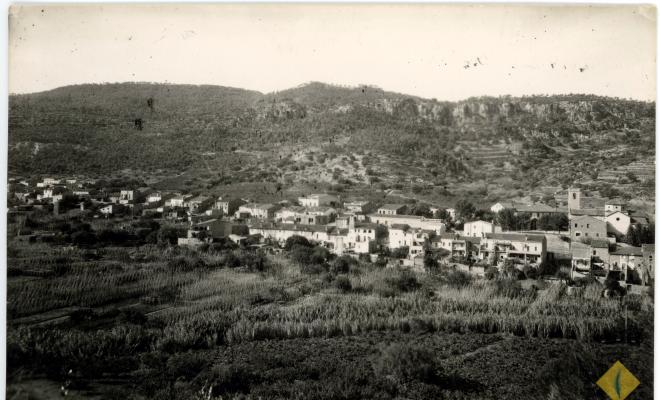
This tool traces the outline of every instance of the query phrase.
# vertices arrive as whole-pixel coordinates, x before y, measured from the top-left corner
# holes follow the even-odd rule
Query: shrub
[[[420,286],[416,276],[413,272],[409,271],[401,271],[396,277],[390,278],[386,278],[385,281],[391,288],[403,292],[413,291],[419,288]]]
[[[489,280],[493,280],[498,278],[499,274],[499,271],[497,267],[491,266],[487,268],[484,274],[485,278]]]
[[[312,247],[312,244],[304,237],[297,235],[293,235],[287,239],[284,248],[286,251],[290,251],[296,246],[308,247]]]
[[[449,286],[457,288],[463,287],[468,285],[472,281],[472,277],[467,273],[463,271],[452,271],[447,274],[446,281]]]
[[[344,276],[338,276],[335,280],[335,287],[343,292],[350,292],[352,289],[352,285],[348,277]]]
[[[351,257],[347,255],[343,255],[333,260],[330,264],[330,271],[335,274],[348,273],[350,269],[350,266],[354,264],[355,260]]]
[[[402,383],[414,381],[430,382],[436,375],[436,364],[432,352],[423,348],[412,345],[392,344],[381,350],[379,354],[373,363],[374,372],[379,376],[396,381],[398,383]]]

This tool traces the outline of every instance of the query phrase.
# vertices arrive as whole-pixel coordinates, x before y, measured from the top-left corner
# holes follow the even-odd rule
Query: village
[[[531,279],[542,276],[574,282],[590,277],[603,283],[607,280],[619,282],[620,288],[637,293],[647,289],[654,276],[652,217],[627,207],[625,200],[594,197],[576,187],[555,194],[555,204],[498,202],[486,210],[478,210],[468,219],[462,210],[424,205],[424,212],[412,212],[410,203],[376,203],[358,198],[324,193],[316,193],[269,203],[257,199],[163,191],[145,187],[120,189],[101,187],[97,181],[49,177],[37,182],[19,178],[9,179],[9,216],[23,226],[32,213],[48,214],[59,220],[89,222],[96,228],[109,226],[127,231],[136,230],[135,220],[152,221],[177,228],[176,245],[195,248],[221,241],[230,241],[243,248],[277,254],[292,237],[300,237],[338,256],[345,255],[392,267],[396,266],[422,272],[442,265],[480,277],[501,273]],[[54,242],[56,233],[18,227],[16,240]],[[521,217],[527,221],[524,227],[500,222]],[[85,245],[84,235],[74,244]],[[551,229],[543,221],[555,221]]]

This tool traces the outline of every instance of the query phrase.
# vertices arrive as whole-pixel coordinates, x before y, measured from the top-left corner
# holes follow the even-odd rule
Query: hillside
[[[302,181],[343,185],[378,184],[384,187],[408,186],[418,194],[468,191],[478,195],[501,197],[540,185],[560,187],[576,183],[599,186],[615,184],[620,188],[629,188],[635,195],[652,195],[651,177],[645,168],[639,179],[633,176],[639,165],[646,166],[655,156],[655,104],[586,95],[470,98],[459,102],[444,102],[389,92],[373,86],[345,87],[315,82],[271,94],[226,87],[135,83],[71,86],[40,93],[9,96],[9,169],[11,174],[57,174],[108,175],[123,173],[170,176],[186,172],[194,182],[200,170],[208,176],[200,182],[207,186],[245,181],[293,183]]]

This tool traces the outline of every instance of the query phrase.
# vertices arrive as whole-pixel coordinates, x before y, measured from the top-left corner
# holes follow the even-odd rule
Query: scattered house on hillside
[[[591,247],[585,243],[577,242],[572,242],[570,250],[571,252],[571,278],[573,279],[586,276],[592,271],[592,256]]]
[[[415,228],[402,224],[394,224],[388,230],[389,236],[388,247],[392,250],[404,247],[408,247],[408,256],[412,258],[419,254],[423,255],[425,243],[430,240],[430,239],[435,232],[427,230]]]
[[[205,210],[213,204],[213,198],[206,196],[201,195],[187,199],[184,203],[184,206],[188,208],[192,212],[200,212]]]
[[[214,219],[203,221],[192,225],[190,231],[199,233],[199,232],[203,232],[206,237],[214,239],[226,238],[227,237],[234,232],[235,225],[231,222],[222,220]]]
[[[333,228],[325,225],[306,225],[286,224],[262,223],[249,226],[249,235],[259,234],[266,240],[271,240],[283,246],[287,239],[295,235],[304,237],[309,240],[315,243],[323,243],[328,242],[329,236]]]
[[[505,209],[516,209],[517,205],[515,203],[511,202],[507,202],[501,201],[503,202],[498,202],[491,206],[490,209],[492,212],[497,213]]]
[[[389,227],[396,225],[407,225],[413,228],[418,229],[431,230],[438,234],[444,233],[446,230],[446,225],[444,221],[440,219],[428,218],[421,216],[408,215],[376,214],[369,214],[368,217],[371,222]]]
[[[187,211],[180,207],[175,207],[177,208],[169,208],[163,211],[164,217],[169,220],[178,221],[182,221],[187,219]]]
[[[472,239],[475,239],[463,236],[456,233],[444,233],[434,237],[430,240],[431,248],[434,249],[443,249],[449,252],[448,256],[455,257],[465,257],[474,254],[474,252],[472,248],[475,243]],[[476,252],[478,253],[478,249],[480,241],[480,238],[476,238]]]
[[[631,218],[627,215],[620,211],[614,211],[607,215],[605,219],[607,224],[607,231],[614,234],[619,235],[625,235],[628,231],[630,227],[631,223]]]
[[[311,195],[299,197],[298,200],[301,206],[308,207],[315,207],[324,206],[339,207],[339,199],[337,196],[326,194],[311,194]]]
[[[382,215],[401,215],[406,213],[407,211],[407,206],[404,204],[386,204],[377,209],[377,214]]]
[[[124,205],[120,204],[114,204],[112,203],[99,207],[98,211],[102,214],[106,216],[109,216],[122,214],[126,212],[126,208]]]
[[[126,204],[133,203],[136,198],[136,194],[134,190],[121,190],[119,196],[119,201],[117,201],[121,204]]]
[[[451,219],[452,220],[456,220],[456,210],[453,208],[447,208],[446,210],[449,215]]]
[[[230,241],[231,241],[238,245],[243,245],[247,243],[248,239],[248,237],[240,235],[234,234],[230,234],[228,237]]]
[[[582,216],[571,219],[569,223],[570,227],[570,236],[572,241],[578,241],[582,239],[597,238],[607,238],[607,227],[606,222],[591,216]]]
[[[606,214],[607,214],[615,212],[624,212],[625,208],[626,202],[620,199],[610,199],[605,202],[605,206],[604,209]]]
[[[239,207],[235,214],[235,218],[247,218],[268,219],[272,219],[280,206],[269,203],[247,203]]]
[[[376,233],[377,225],[372,223],[356,223],[349,228],[346,234],[346,250],[361,254],[366,254],[374,252],[376,247]]]
[[[480,258],[484,260],[489,260],[492,264],[502,262],[508,259],[513,259],[523,263],[536,264],[538,265],[546,259],[547,253],[547,242],[544,235],[533,235],[514,233],[486,233],[485,238],[481,239]]]
[[[529,214],[531,220],[537,220],[543,216],[563,212],[564,210],[554,207],[553,207],[540,203],[529,205],[520,205],[515,208],[518,213],[524,213]]]
[[[172,197],[166,201],[165,205],[173,208],[178,207],[185,207],[185,204],[187,199],[192,197],[192,195],[188,194],[186,195],[177,195]]]
[[[222,210],[223,215],[233,215],[237,211],[239,207],[247,203],[247,202],[239,198],[227,198],[219,197],[215,203],[214,208],[217,209]]]
[[[642,263],[644,261],[642,249],[641,247],[627,246],[618,248],[610,254],[609,266],[611,271],[622,271],[625,279],[627,282],[629,270],[635,271]]]
[[[591,251],[592,259],[592,263],[597,266],[601,268],[607,268],[609,265],[609,248],[610,244],[608,240],[604,239],[592,239],[589,244]]]
[[[344,209],[350,212],[355,213],[365,214],[371,212],[373,207],[372,203],[368,201],[361,201],[355,200],[357,201],[352,201],[344,203]]]
[[[322,225],[330,223],[334,221],[336,217],[336,211],[334,208],[321,206],[322,207],[312,207],[293,206],[289,207],[283,208],[274,213],[276,222],[293,223],[316,225]]]
[[[147,196],[146,201],[148,203],[154,203],[162,201],[162,194],[159,192],[153,192]]]
[[[464,224],[463,235],[470,237],[477,237],[481,238],[486,237],[486,234],[493,233],[497,233],[502,232],[502,228],[494,223],[480,220],[476,221],[467,222]]]

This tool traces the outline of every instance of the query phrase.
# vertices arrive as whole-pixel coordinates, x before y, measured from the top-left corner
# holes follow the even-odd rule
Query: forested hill
[[[654,147],[655,103],[583,95],[472,98],[458,102],[446,102],[389,92],[373,86],[344,87],[314,82],[294,88],[269,94],[227,87],[137,83],[75,85],[40,93],[9,96],[9,173],[67,173],[104,174],[126,169],[149,171],[156,168],[180,171],[199,166],[201,154],[223,156],[236,150],[273,152],[277,146],[333,144],[334,151],[359,152],[375,151],[416,162],[429,163],[443,175],[460,177],[473,176],[486,164],[500,165],[502,157],[478,156],[490,152],[508,151],[519,156],[516,162],[504,164],[503,173],[512,174],[524,168],[534,168],[534,157],[556,160],[563,158],[562,148],[573,154],[580,149],[597,151],[618,148],[624,152],[613,157],[650,155]],[[576,180],[593,169],[588,162],[573,172],[579,175],[562,177],[559,181]]]

